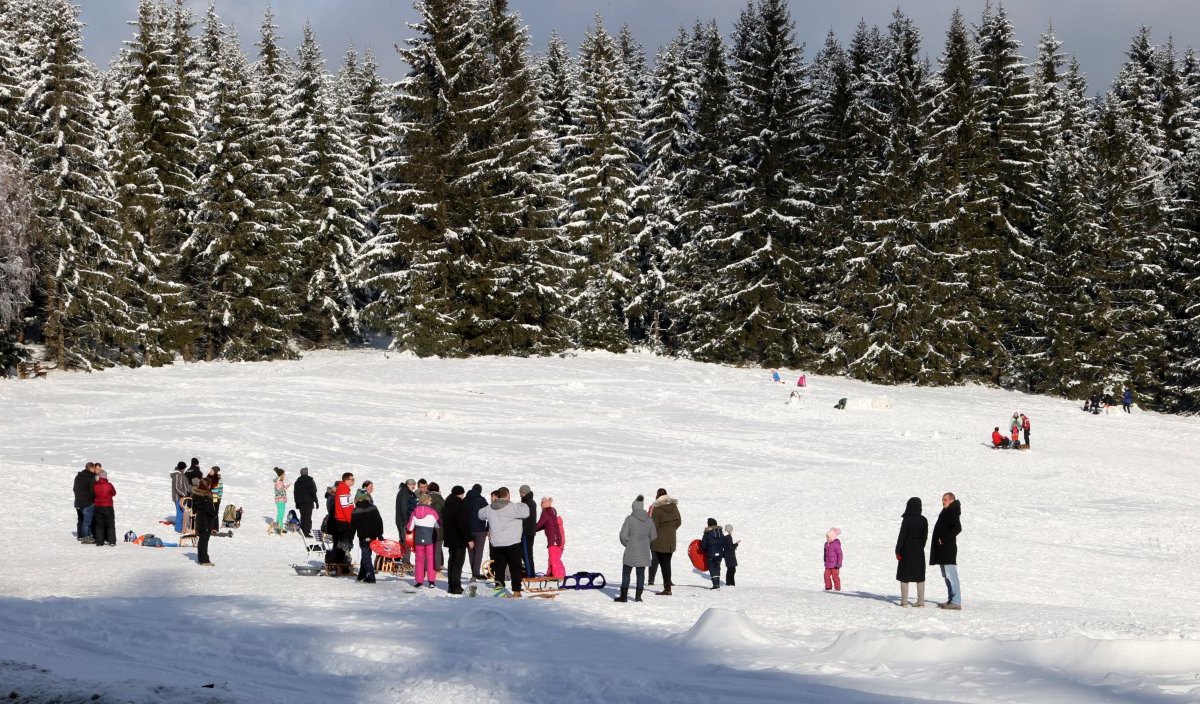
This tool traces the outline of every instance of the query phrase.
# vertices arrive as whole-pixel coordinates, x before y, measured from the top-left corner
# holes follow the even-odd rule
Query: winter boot
[[[662,591],[658,592],[658,595],[668,596],[672,596],[671,586],[673,585],[667,584]]]
[[[901,598],[900,607],[908,607],[909,583],[907,582],[901,582]]]
[[[711,590],[715,590],[720,589],[719,578],[712,578],[712,585]]]
[[[924,599],[924,593],[925,583],[920,581],[917,585],[917,601],[915,605],[918,608],[922,608],[925,606]]]
[[[628,600],[628,588],[622,588],[618,597],[614,598],[614,602],[626,603]]]
[[[635,597],[634,602],[642,602],[642,598],[643,590],[642,588],[637,588],[635,593]]]

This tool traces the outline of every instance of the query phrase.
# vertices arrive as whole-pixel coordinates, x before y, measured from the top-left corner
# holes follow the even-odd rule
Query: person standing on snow
[[[296,506],[300,513],[300,525],[303,535],[307,538],[311,538],[312,520],[312,511],[319,506],[317,495],[317,487],[314,479],[309,474],[308,467],[301,467],[299,476],[293,487],[293,495]]]
[[[715,590],[720,588],[720,571],[721,561],[725,556],[727,545],[722,529],[715,518],[709,518],[701,541],[701,547],[707,559],[712,585],[711,589]]]
[[[95,462],[86,462],[84,469],[77,473],[73,482],[73,490],[74,506],[77,517],[77,525],[76,536],[78,541],[85,544],[94,542],[93,529],[95,497],[94,486],[96,482]],[[180,511],[177,503],[177,513]]]
[[[928,534],[928,521],[922,514],[922,503],[920,497],[911,497],[908,501],[904,512],[895,550],[897,565],[896,578],[901,584],[901,607],[908,607],[909,583],[915,582],[917,586],[917,600],[915,606],[919,608],[924,607],[924,593],[926,573],[925,550]]]
[[[358,540],[361,553],[360,560],[360,569],[357,576],[357,582],[376,583],[376,578],[373,562],[373,556],[370,546],[370,542],[384,537],[383,522],[381,515],[371,499],[370,492],[363,490],[370,486],[370,482],[364,482],[363,487],[356,495],[357,500],[351,514],[351,526]]]
[[[411,516],[417,505],[417,482],[413,479],[409,478],[399,486],[396,501],[395,518],[400,542],[403,547],[403,564],[411,564],[411,557],[406,538],[406,527]]]
[[[430,506],[438,515],[440,522],[442,512],[446,503],[444,498],[440,492],[440,485],[436,482],[430,482],[427,493],[430,497],[431,501]],[[435,532],[435,541],[433,545],[434,564],[436,571],[442,571],[444,564],[444,558],[442,549],[443,545],[443,528],[441,523]]]
[[[1123,393],[1122,402],[1124,412],[1131,413],[1131,406],[1133,402],[1133,393],[1130,387],[1126,386]]]
[[[530,487],[526,485],[520,485],[519,490],[521,503],[527,506],[529,510],[528,516],[523,523],[523,541],[522,545],[525,574],[532,577],[537,575],[533,553],[533,545],[537,530],[537,506]]]
[[[114,547],[117,543],[113,500],[116,494],[115,487],[108,481],[106,473],[97,462],[97,477],[94,489],[94,516],[95,526],[93,535],[95,544],[99,546],[109,545]]]
[[[489,538],[494,573],[497,579],[498,586],[503,586],[501,580],[506,571],[511,574],[512,596],[520,598],[521,594],[523,566],[522,550],[523,534],[523,522],[529,515],[530,509],[525,503],[510,501],[510,490],[506,487],[500,487],[493,493],[494,499],[489,505],[478,512],[478,517],[489,525]]]
[[[352,553],[354,532],[351,521],[354,508],[354,503],[352,499],[352,488],[355,482],[355,478],[352,472],[345,472],[342,476],[342,480],[335,485],[333,539],[336,547],[341,547],[348,556]]]
[[[465,496],[465,507],[470,523],[470,535],[471,539],[470,558],[472,575],[470,579],[471,583],[484,580],[485,576],[482,573],[483,556],[487,539],[488,526],[484,520],[480,518],[480,511],[488,506],[488,500],[482,497],[482,486],[476,482]]]
[[[197,563],[201,566],[210,567],[214,566],[209,557],[208,548],[212,532],[217,526],[218,519],[208,479],[201,479],[192,492],[192,509],[195,515],[195,525],[197,540]]]
[[[947,585],[948,597],[946,602],[939,604],[939,608],[954,610],[961,610],[961,591],[956,562],[957,554],[956,538],[961,532],[961,505],[953,493],[948,492],[942,496],[943,509],[937,519],[932,533],[929,564],[940,566],[942,575]]]
[[[185,473],[185,477],[189,486],[195,486],[199,479],[203,478],[203,472],[200,467],[198,458],[191,458],[191,463]]]
[[[676,549],[677,531],[681,525],[682,521],[676,500],[669,496],[665,488],[659,488],[656,493],[656,498],[649,511],[656,530],[656,537],[651,544],[652,558],[650,566],[648,584],[655,584],[656,571],[661,567],[664,587],[659,595],[672,595],[673,584],[671,566],[672,556]]]
[[[1024,413],[1020,415],[1021,426],[1024,436],[1024,443],[1026,448],[1029,448],[1030,442],[1030,428],[1031,426],[1030,421]]]
[[[175,513],[174,527],[176,533],[182,533],[184,517],[184,512],[181,500],[191,495],[191,484],[185,476],[186,464],[180,460],[171,475],[171,492]]]
[[[619,534],[620,543],[625,547],[623,558],[622,581],[619,595],[614,601],[624,603],[628,601],[631,572],[636,569],[637,582],[634,602],[641,602],[644,587],[645,569],[651,562],[652,557],[650,545],[658,536],[654,525],[644,508],[644,496],[638,495],[631,505],[631,513],[625,518]]]
[[[291,484],[285,481],[285,471],[281,468],[275,466],[274,470],[276,477],[273,483],[273,492],[276,509],[276,514],[275,529],[277,534],[282,534],[285,528],[284,519],[284,515],[286,510],[287,496],[287,490]]]
[[[724,529],[725,550],[724,553],[726,568],[726,586],[731,587],[736,586],[735,581],[735,576],[738,564],[737,557],[737,549],[740,542],[733,539],[733,526],[730,524],[725,524]]]
[[[839,528],[833,527],[827,533],[824,548],[824,587],[826,591],[832,590],[841,591],[840,572],[843,559],[843,553],[839,537],[841,532]]]
[[[447,593],[460,595],[463,593],[462,582],[462,573],[467,551],[473,544],[470,527],[470,518],[464,498],[465,488],[456,485],[451,490],[450,497],[446,500],[441,513],[443,542],[448,550],[448,558],[446,575],[448,583]]]
[[[1010,422],[1010,436],[1015,449],[1020,449],[1020,430],[1021,426],[1019,418],[1019,413],[1014,412]]]
[[[535,531],[545,531],[548,550],[548,561],[547,574],[557,579],[565,579],[566,573],[562,561],[562,555],[565,544],[565,537],[562,532],[557,511],[553,506],[553,498],[548,496],[541,500],[542,513],[535,527]]]

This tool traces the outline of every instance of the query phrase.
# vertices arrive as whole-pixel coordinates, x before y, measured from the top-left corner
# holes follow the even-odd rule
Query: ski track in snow
[[[0,384],[0,470],[12,496],[1,519],[0,686],[30,701],[225,702],[343,701],[378,702],[525,702],[541,696],[578,702],[746,701],[887,704],[906,702],[1200,702],[1200,621],[1193,603],[1200,564],[1200,510],[1194,453],[1200,420],[1144,413],[1091,416],[1065,401],[982,388],[887,388],[813,375],[800,403],[786,404],[792,386],[769,384],[769,370],[727,368],[637,355],[581,354],[573,358],[434,360],[358,351],[314,353],[295,363],[182,365]],[[566,569],[604,572],[610,587],[542,600],[461,599],[412,589],[386,576],[374,588],[343,579],[297,577],[288,565],[307,560],[297,536],[267,536],[263,527],[273,516],[270,469],[278,464],[294,478],[307,465],[322,488],[347,469],[376,483],[376,499],[392,538],[395,487],[408,476],[468,487],[531,484],[536,496],[554,495],[567,530]],[[223,468],[226,501],[247,509],[235,538],[212,538],[213,569],[197,570],[194,549],[79,546],[72,536],[71,480],[86,459],[101,459],[116,486],[117,531],[175,535],[156,521],[169,513],[169,469],[192,455]],[[906,499],[920,495],[931,529],[947,489],[964,503],[959,555],[965,611],[899,609],[892,550]],[[614,605],[622,558],[616,533],[636,493],[651,498],[661,485],[679,500],[684,522],[675,559],[676,596]],[[738,587],[713,592],[687,561],[685,549],[710,515],[733,526],[739,549]],[[996,452],[983,445],[1016,409],[1032,418],[1032,452]],[[834,525],[844,529],[843,593],[822,592],[822,535]],[[946,597],[936,568],[928,569],[927,600]],[[871,411],[869,400],[885,395],[893,408]],[[831,408],[843,396],[859,403],[844,412]],[[536,561],[545,566],[545,542],[538,539]]]

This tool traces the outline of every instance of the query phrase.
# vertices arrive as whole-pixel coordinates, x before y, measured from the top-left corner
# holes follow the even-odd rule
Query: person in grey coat
[[[628,595],[631,573],[636,568],[637,581],[635,601],[642,601],[645,572],[646,567],[650,565],[652,558],[650,543],[657,538],[657,531],[649,516],[644,509],[644,497],[640,494],[632,504],[631,514],[626,517],[619,534],[620,541],[625,548],[623,558],[622,582],[619,596],[614,601],[623,603],[628,601]]]

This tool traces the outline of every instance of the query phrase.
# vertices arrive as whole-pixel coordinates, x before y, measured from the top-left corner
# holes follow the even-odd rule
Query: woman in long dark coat
[[[897,580],[901,582],[901,607],[908,607],[909,582],[917,582],[917,595],[916,608],[924,607],[924,595],[926,564],[924,551],[928,536],[928,521],[922,514],[922,506],[920,497],[913,497],[908,500],[900,529],[895,551],[897,562]]]

